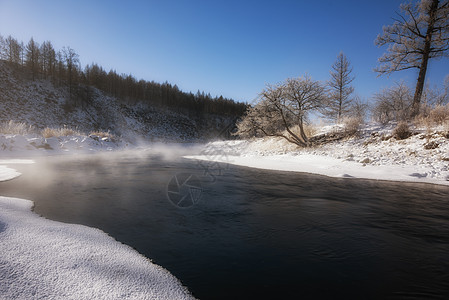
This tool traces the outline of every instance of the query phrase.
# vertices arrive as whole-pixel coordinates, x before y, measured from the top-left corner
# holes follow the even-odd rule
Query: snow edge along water
[[[440,146],[436,149],[429,150],[423,149],[423,143],[419,136],[415,136],[406,141],[373,141],[369,143],[367,138],[353,139],[312,149],[299,149],[294,146],[279,139],[263,138],[250,140],[224,141],[212,142],[206,145],[199,155],[189,155],[184,158],[217,163],[236,165],[261,169],[307,173],[337,178],[355,178],[387,181],[427,183],[441,185],[449,185],[449,142],[445,139],[439,139]]]
[[[184,285],[167,270],[155,264],[132,248],[117,241],[101,230],[81,225],[62,223],[46,219],[32,212],[33,202],[23,199],[0,196],[0,298],[9,299],[172,299],[195,299]],[[4,166],[0,166],[0,181],[10,180],[20,175],[20,173]],[[3,164],[9,161],[3,160]]]

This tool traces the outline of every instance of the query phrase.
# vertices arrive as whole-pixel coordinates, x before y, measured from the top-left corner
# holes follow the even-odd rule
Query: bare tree
[[[277,109],[275,103],[279,103],[278,106],[284,101],[282,85],[267,85],[266,87],[259,96],[259,102],[254,106],[248,107],[246,115],[237,125],[238,129],[237,134],[242,137],[261,136],[279,136],[279,133],[285,130],[284,122],[288,122],[291,127],[293,123],[291,114],[284,114],[284,120],[282,120],[281,110]]]
[[[336,60],[332,66],[332,69],[330,73],[331,77],[327,84],[329,85],[328,102],[323,111],[324,115],[338,122],[341,122],[342,118],[347,115],[350,111],[352,99],[351,96],[355,89],[350,85],[355,78],[352,74],[352,68],[349,61],[344,53],[340,52]]]
[[[5,60],[7,56],[6,57],[6,52],[5,41],[2,35],[0,33],[0,59]]]
[[[437,107],[442,106],[449,104],[449,75],[447,75],[445,79],[443,87],[436,87],[438,86],[431,87],[427,84],[424,90],[421,102],[420,112],[419,116],[424,117],[428,116],[431,110]]]
[[[10,36],[8,36],[5,40],[6,59],[10,62],[16,64],[20,64],[21,58],[20,59],[21,51],[22,51],[20,43],[14,38]]]
[[[69,88],[69,100],[73,99],[72,98],[73,90],[74,81],[75,82],[77,78],[77,74],[79,67],[79,56],[72,48],[68,47],[64,47],[63,50],[63,58],[64,58],[67,69],[67,77]]]
[[[40,50],[41,52],[41,62],[42,72],[45,79],[49,76],[53,75],[54,67],[56,56],[55,50],[54,50],[53,46],[50,41],[45,41],[41,46]]]
[[[25,66],[26,58],[26,48],[22,40],[20,43],[20,63],[23,68]]]
[[[375,101],[374,107],[372,113],[374,119],[382,123],[387,123],[390,121],[403,121],[407,119],[410,114],[410,111],[412,107],[412,94],[409,88],[403,82],[399,82],[393,87],[384,89],[378,93],[374,96]]]
[[[276,85],[269,85],[259,94],[260,100],[258,104],[248,110],[247,114],[238,125],[238,130],[237,134],[242,135],[249,134],[281,137],[292,143],[305,147],[309,145],[309,140],[304,130],[304,126],[307,121],[307,116],[309,112],[316,110],[322,106],[325,98],[325,88],[320,82],[312,80],[308,75],[304,77],[287,79],[284,83]]]
[[[369,110],[369,106],[366,100],[364,100],[360,97],[359,96],[355,96],[352,101],[351,106],[349,110],[351,117],[356,119],[361,123],[365,122],[365,120]]]
[[[449,43],[449,0],[422,0],[414,4],[402,4],[400,7],[402,12],[392,25],[384,26],[382,34],[378,36],[375,42],[378,46],[390,45],[384,55],[379,60],[381,65],[375,70],[381,74],[388,74],[397,71],[415,68],[419,70],[413,101],[411,116],[416,116],[419,112],[420,103],[424,87],[425,79],[427,70],[428,60],[432,58],[448,57]]]
[[[35,42],[33,38],[32,37],[26,47],[26,63],[32,74],[33,81],[36,78],[39,72],[39,68],[40,54],[39,47],[38,43]]]

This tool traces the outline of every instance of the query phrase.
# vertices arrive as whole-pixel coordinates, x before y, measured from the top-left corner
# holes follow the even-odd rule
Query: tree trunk
[[[433,0],[429,10],[429,21],[427,29],[424,47],[422,55],[422,59],[419,73],[416,86],[412,107],[411,117],[413,118],[419,114],[420,104],[421,99],[424,87],[425,79],[430,51],[431,50],[432,34],[434,27],[436,17],[436,13],[438,9],[439,0]]]

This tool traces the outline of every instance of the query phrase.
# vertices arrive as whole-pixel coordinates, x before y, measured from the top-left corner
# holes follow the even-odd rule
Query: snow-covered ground
[[[193,298],[177,279],[166,270],[154,264],[130,247],[118,242],[100,230],[80,225],[66,224],[45,219],[31,212],[33,203],[28,200],[0,197],[0,299],[189,299]]]
[[[120,141],[114,141],[107,137],[91,136],[68,136],[44,138],[44,137],[36,135],[24,135],[0,134],[0,157],[25,157],[42,156],[68,154],[79,153],[90,153],[102,151],[111,151],[131,147],[129,143]]]
[[[207,144],[200,155],[186,156],[188,158],[226,163],[264,169],[312,173],[334,177],[359,178],[382,180],[418,182],[449,185],[449,144],[448,131],[444,128],[437,128],[431,131],[414,128],[416,134],[404,140],[398,140],[391,136],[395,125],[383,126],[371,124],[363,128],[359,137],[333,142],[317,147],[306,149],[300,149],[280,138],[262,138],[250,140],[226,141],[220,141]],[[319,134],[335,130],[335,126],[320,128]]]

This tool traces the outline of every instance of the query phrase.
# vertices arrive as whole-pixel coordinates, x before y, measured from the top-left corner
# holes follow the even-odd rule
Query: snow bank
[[[89,153],[101,151],[110,151],[127,147],[129,145],[124,142],[115,142],[106,137],[104,139],[97,136],[69,136],[45,138],[32,135],[0,135],[0,155],[11,157],[17,157],[41,155],[46,155],[65,154],[69,152],[84,153]]]
[[[25,159],[8,159],[6,160],[0,160],[0,182],[10,180],[15,178],[21,175],[21,173],[11,168],[9,168],[4,165],[13,164],[29,164],[34,163],[34,161]]]
[[[5,181],[10,180],[17,177],[21,175],[20,173],[15,170],[2,165],[0,165],[0,181]]]
[[[213,161],[263,169],[311,173],[333,177],[351,177],[380,180],[421,182],[426,183],[449,185],[449,139],[446,132],[422,132],[404,140],[397,140],[391,136],[393,126],[367,125],[362,131],[360,137],[330,143],[317,148],[301,149],[281,138],[267,138],[239,141],[221,141],[207,144],[200,155],[185,157],[193,159]]]
[[[156,265],[130,247],[118,242],[100,230],[84,226],[67,224],[51,221],[38,216],[30,211],[33,205],[31,201],[0,196],[0,299],[189,299],[193,298],[177,279],[166,270]],[[0,139],[0,157],[17,157],[43,155],[86,153],[119,149],[121,145],[110,141],[83,136],[75,136],[45,139],[31,136],[3,135]],[[21,174],[8,166],[12,164],[31,164],[33,159],[0,159],[0,181],[10,180]]]
[[[154,264],[131,248],[114,240],[102,231],[84,226],[59,223],[42,218],[31,212],[32,202],[20,199],[0,197],[0,298],[5,299],[191,299],[192,297],[179,281],[166,270]]]

